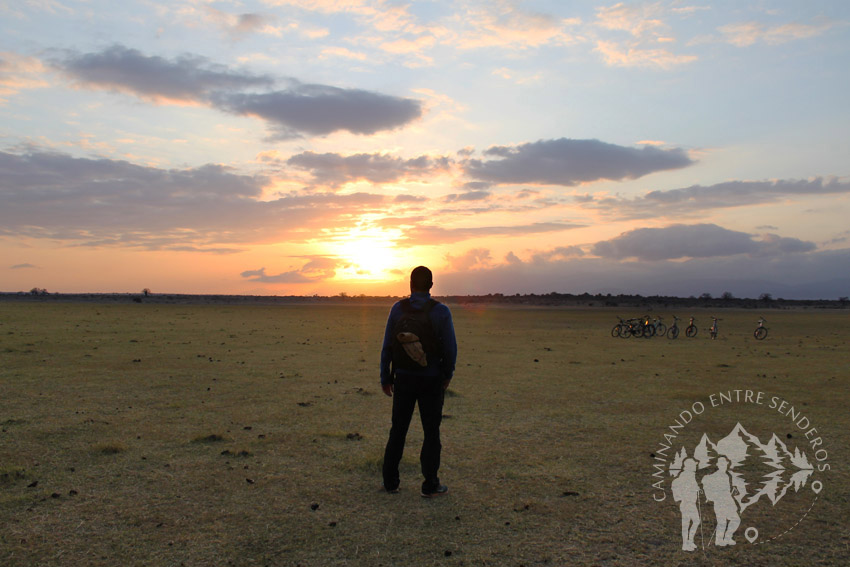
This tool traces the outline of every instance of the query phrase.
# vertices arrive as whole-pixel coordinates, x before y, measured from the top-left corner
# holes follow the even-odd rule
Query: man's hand
[[[393,396],[394,388],[392,384],[382,384],[382,387],[381,385],[383,391],[387,396],[391,397]]]
[[[446,391],[448,389],[450,382],[450,380],[444,380],[442,383],[442,387],[443,391]]]

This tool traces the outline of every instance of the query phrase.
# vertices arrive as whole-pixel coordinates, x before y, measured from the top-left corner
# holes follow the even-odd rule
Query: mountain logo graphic
[[[820,480],[809,481],[815,471],[805,452],[796,447],[790,448],[775,433],[765,442],[747,431],[739,421],[728,434],[715,442],[705,432],[690,453],[683,445],[674,455],[667,471],[672,478],[671,489],[674,501],[678,504],[682,519],[682,550],[696,551],[697,528],[706,523],[706,516],[713,510],[715,522],[713,544],[718,547],[733,546],[737,543],[734,537],[747,511],[761,501],[768,502],[774,507],[790,493],[796,494],[809,484],[814,495],[821,493],[822,485]],[[760,543],[758,527],[750,526],[744,530],[744,538],[751,543]],[[703,548],[707,545],[703,535]]]

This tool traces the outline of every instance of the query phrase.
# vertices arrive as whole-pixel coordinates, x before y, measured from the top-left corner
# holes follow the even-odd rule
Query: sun
[[[341,279],[356,279],[379,280],[383,281],[394,277],[392,272],[399,267],[402,261],[400,250],[396,247],[396,238],[399,236],[377,228],[357,228],[350,231],[333,244],[334,252],[346,265],[341,269],[337,269],[337,277]]]

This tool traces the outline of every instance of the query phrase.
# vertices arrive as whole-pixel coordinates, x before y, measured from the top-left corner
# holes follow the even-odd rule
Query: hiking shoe
[[[421,492],[421,496],[425,498],[430,498],[443,495],[448,492],[448,487],[445,485],[440,485],[432,489],[427,489],[423,488]]]
[[[387,493],[391,494],[395,494],[399,493],[399,486],[397,486],[393,488],[387,488],[383,483],[382,485],[382,489],[386,491]]]

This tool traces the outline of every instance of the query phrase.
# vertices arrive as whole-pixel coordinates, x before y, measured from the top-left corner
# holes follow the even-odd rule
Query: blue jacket
[[[405,375],[426,376],[440,376],[443,381],[452,379],[457,357],[457,346],[451,313],[448,307],[440,303],[432,308],[429,315],[441,347],[442,358],[438,360],[428,360],[428,366],[420,370],[397,370]],[[392,332],[397,322],[403,314],[401,302],[396,302],[391,309],[386,326],[381,353],[380,379],[382,385],[391,384],[393,380],[391,369],[393,336]],[[411,305],[414,309],[422,310],[430,299],[430,294],[426,292],[413,292],[410,297]]]

